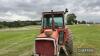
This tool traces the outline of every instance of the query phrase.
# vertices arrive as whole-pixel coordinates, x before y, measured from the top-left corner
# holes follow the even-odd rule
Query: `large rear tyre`
[[[66,42],[65,47],[67,51],[69,56],[73,56],[73,45],[72,36],[70,36],[68,41]]]

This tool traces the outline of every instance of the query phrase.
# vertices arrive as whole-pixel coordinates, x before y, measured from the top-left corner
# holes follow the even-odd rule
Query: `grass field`
[[[0,29],[0,56],[30,56],[32,54],[33,48],[34,40],[37,34],[39,34],[40,27],[38,26],[28,26],[26,27],[16,28],[4,29]],[[100,25],[89,25],[91,26],[85,25],[72,25],[74,26],[69,26],[69,27],[71,30],[73,35],[74,47],[75,48],[96,48],[96,50],[100,50]],[[99,51],[98,53],[100,53]]]

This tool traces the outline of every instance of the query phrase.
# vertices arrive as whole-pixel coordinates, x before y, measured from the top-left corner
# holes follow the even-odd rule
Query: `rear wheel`
[[[72,36],[70,36],[68,41],[66,42],[65,47],[67,51],[69,56],[73,56],[73,45]]]
[[[72,37],[71,33],[68,40],[65,44],[65,47],[68,54],[68,56],[72,56],[73,54],[73,44]],[[59,42],[57,42],[61,45],[62,44],[64,39],[63,40],[64,34],[64,32],[60,32],[59,36],[60,34],[59,38]],[[59,56],[66,56],[63,49],[60,49],[60,53]]]

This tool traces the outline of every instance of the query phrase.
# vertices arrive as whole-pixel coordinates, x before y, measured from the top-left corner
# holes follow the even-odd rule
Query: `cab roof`
[[[44,12],[42,13],[43,17],[48,16],[54,15],[55,16],[63,16],[64,15],[64,11],[58,11],[54,12]]]

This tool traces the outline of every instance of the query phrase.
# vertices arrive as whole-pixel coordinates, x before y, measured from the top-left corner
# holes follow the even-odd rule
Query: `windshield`
[[[62,27],[63,25],[63,17],[54,17],[54,24],[56,28],[58,27]],[[44,27],[50,27],[51,29],[52,25],[52,17],[48,17],[43,19],[44,23],[43,21]]]

